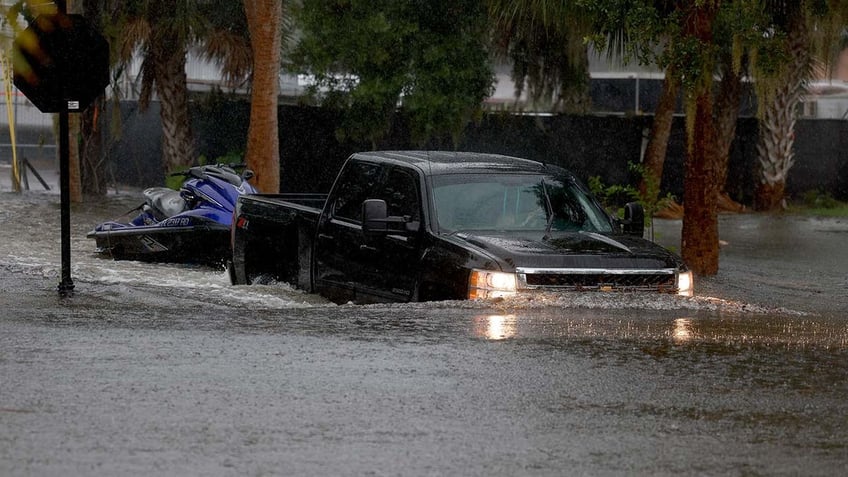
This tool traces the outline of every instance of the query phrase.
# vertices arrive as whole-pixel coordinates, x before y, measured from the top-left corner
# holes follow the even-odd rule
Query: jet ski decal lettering
[[[176,217],[174,218],[169,218],[164,221],[163,226],[167,227],[178,226],[188,226],[192,223],[189,217]]]
[[[140,240],[144,246],[146,248],[152,252],[163,252],[169,249],[148,235],[140,236]]]

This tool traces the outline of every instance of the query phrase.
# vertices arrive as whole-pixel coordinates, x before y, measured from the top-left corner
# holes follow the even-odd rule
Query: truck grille
[[[675,292],[675,271],[671,269],[650,270],[612,269],[524,269],[518,268],[519,289],[560,290],[589,291],[593,290],[604,291],[640,291]]]

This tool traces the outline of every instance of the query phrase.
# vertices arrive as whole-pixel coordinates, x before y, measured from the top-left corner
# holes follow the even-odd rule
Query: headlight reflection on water
[[[474,317],[474,332],[475,336],[479,336],[488,340],[503,340],[511,338],[515,336],[517,332],[517,324],[515,315],[482,315]]]
[[[676,344],[683,344],[692,341],[695,336],[692,319],[686,318],[679,318],[674,320],[671,332],[671,340]]]
[[[632,333],[660,338],[649,323],[641,320],[631,321],[610,320],[602,314],[589,311],[589,315],[545,317],[526,316],[527,320],[522,320],[525,325],[524,331],[532,335],[539,333],[548,334],[553,333],[557,336],[591,336],[595,337],[606,336],[632,337]],[[493,341],[498,341],[516,338],[518,334],[519,316],[524,316],[520,314],[495,314],[477,315],[472,317],[472,332],[474,336]],[[670,322],[670,327],[665,329],[665,335],[673,344],[680,345],[690,343],[701,338],[696,332],[696,320],[688,317],[680,317]],[[541,322],[546,325],[540,327]]]

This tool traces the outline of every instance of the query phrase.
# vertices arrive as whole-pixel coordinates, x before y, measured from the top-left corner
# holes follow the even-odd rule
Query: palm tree
[[[119,59],[126,66],[135,58],[136,52],[141,54],[141,91],[139,100],[141,109],[147,108],[155,91],[160,101],[160,115],[163,130],[162,141],[163,154],[162,161],[164,169],[168,172],[191,164],[194,159],[194,147],[189,118],[187,84],[185,69],[187,49],[194,41],[198,19],[195,2],[167,2],[163,0],[142,1],[138,0],[125,1],[113,0],[109,9],[118,21],[117,29],[120,33],[117,46]]]
[[[778,11],[776,22],[782,27],[786,34],[784,45],[787,61],[777,69],[776,74],[770,78],[765,74],[758,76],[758,97],[762,103],[759,126],[757,181],[754,200],[754,207],[759,210],[771,210],[783,206],[785,185],[789,170],[794,163],[794,133],[797,116],[796,108],[806,90],[806,84],[811,72],[811,58],[809,44],[809,30],[804,13],[806,1],[796,2],[780,2],[784,8]]]
[[[811,76],[816,58],[823,63],[828,63],[837,45],[841,45],[841,38],[845,30],[845,21],[848,16],[848,1],[835,0],[828,2],[805,0],[790,2],[775,0],[764,0],[766,5],[773,15],[773,29],[784,35],[775,34],[775,41],[779,43],[784,61],[779,65],[769,64],[758,71],[757,91],[762,110],[760,112],[760,129],[758,145],[758,178],[754,204],[758,210],[772,210],[784,205],[785,186],[789,171],[794,164],[794,132],[797,119],[797,108],[805,92],[807,82]]]
[[[742,206],[729,197],[726,191],[726,187],[731,146],[735,138],[740,108],[742,103],[745,81],[749,68],[751,51],[762,39],[755,26],[763,21],[762,11],[758,6],[744,2],[726,2],[720,11],[716,24],[717,65],[716,74],[720,81],[715,96],[715,105],[714,120],[717,134],[716,155],[716,182],[719,204],[724,210],[742,210]]]
[[[155,92],[160,101],[160,114],[163,131],[163,168],[168,172],[190,165],[195,161],[193,136],[190,125],[189,102],[185,67],[188,50],[197,46],[206,47],[204,54],[223,63],[222,70],[230,78],[244,77],[247,73],[245,57],[250,57],[246,30],[238,28],[244,25],[242,10],[228,0],[192,0],[177,2],[162,0],[111,0],[104,12],[112,18],[111,31],[118,58],[124,69],[139,53],[142,59],[141,76],[140,106],[146,109]]]
[[[649,134],[643,161],[644,173],[639,185],[640,196],[652,202],[658,198],[654,195],[659,193],[658,187],[662,178],[668,143],[670,137],[680,89],[680,80],[670,65],[665,72],[662,87]],[[657,187],[650,187],[653,182]]]
[[[725,191],[727,180],[731,146],[735,137],[742,98],[744,71],[733,66],[733,60],[726,50],[720,57],[720,82],[716,98],[714,117],[717,144],[716,151],[717,155],[716,182],[720,203],[738,210],[741,206],[734,204]]]
[[[715,275],[718,270],[718,233],[716,171],[717,155],[716,129],[713,119],[712,74],[714,70],[714,59],[709,53],[714,44],[713,27],[720,4],[719,0],[699,2],[692,2],[685,7],[681,40],[696,48],[685,53],[680,59],[690,66],[693,75],[684,77],[684,89],[686,96],[688,149],[685,160],[684,199],[685,210],[681,235],[682,257],[697,275]]]
[[[532,0],[489,0],[488,6],[493,25],[494,44],[497,52],[512,63],[512,78],[516,86],[516,98],[521,96],[526,86],[529,99],[536,106],[547,104],[552,112],[585,113],[590,109],[589,88],[588,49],[583,39],[590,34],[591,23],[585,9],[580,7],[576,1],[539,2]]]
[[[667,147],[681,89],[681,75],[675,65],[675,59],[684,54],[678,49],[684,44],[675,36],[681,29],[681,19],[688,18],[684,15],[686,6],[685,2],[666,2],[631,3],[632,12],[615,9],[602,8],[596,11],[596,19],[600,32],[609,38],[607,50],[621,58],[637,55],[641,63],[665,65],[663,85],[653,119],[643,160],[643,174],[639,185],[640,195],[647,203],[656,203],[665,162]],[[737,5],[725,3],[716,19],[714,35],[718,53],[716,74],[719,81],[715,97],[714,116],[718,156],[717,165],[717,181],[720,195],[724,197],[723,186],[726,180],[730,148],[734,138],[742,95],[743,63],[742,56],[748,44],[738,37],[739,22],[751,23],[751,13]]]
[[[681,80],[687,111],[688,152],[686,162],[685,191],[684,200],[686,207],[683,225],[682,255],[696,273],[702,275],[716,274],[718,267],[718,232],[716,202],[716,128],[713,119],[712,75],[715,68],[713,25],[721,5],[720,0],[692,2],[677,1],[646,2],[640,3],[624,17],[600,19],[601,15],[622,9],[617,1],[612,9],[600,2],[585,5],[574,2],[539,2],[532,0],[490,0],[491,15],[499,25],[530,30],[522,35],[512,35],[513,39],[532,37],[534,30],[545,36],[551,31],[560,31],[563,38],[569,30],[584,31],[573,27],[580,24],[591,25],[587,12],[593,12],[607,30],[599,29],[605,35],[622,34],[611,25],[635,24],[642,28],[636,38],[640,48],[655,48],[658,31],[675,35],[667,40],[672,47],[664,52],[669,78],[666,90],[673,99],[673,88],[677,85],[675,76]],[[669,119],[672,103],[668,101],[662,104],[668,108],[662,118]],[[657,146],[668,142],[661,137],[655,138]],[[641,16],[645,13],[653,14],[646,22]],[[674,13],[663,18],[658,11]],[[670,25],[666,30],[661,25]]]
[[[106,105],[105,95],[100,95],[80,116],[80,177],[83,195],[101,196],[106,194],[107,190],[106,156],[103,152],[102,115]],[[106,20],[103,14],[104,0],[82,0],[82,12],[96,30],[101,31]]]

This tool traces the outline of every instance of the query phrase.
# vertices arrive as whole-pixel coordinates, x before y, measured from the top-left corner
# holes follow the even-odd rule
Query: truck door
[[[377,196],[369,197],[386,201],[388,215],[409,218],[408,227],[411,231],[366,239],[364,235],[360,235],[360,257],[363,261],[359,265],[362,273],[356,291],[358,302],[410,301],[414,297],[415,285],[418,278],[422,244],[421,221],[421,210],[418,174],[413,170],[400,167],[390,167]]]
[[[370,251],[362,249],[363,237],[361,226],[361,206],[365,200],[374,196],[379,189],[383,168],[379,164],[361,161],[349,161],[339,176],[323,213],[319,221],[313,259],[314,266],[313,273],[316,291],[338,303],[356,300],[356,289],[361,287],[362,276],[368,272],[360,268],[374,257]]]
[[[319,223],[314,258],[315,283],[318,292],[336,302],[356,301],[360,303],[406,301],[412,300],[418,273],[419,252],[421,245],[420,232],[394,234],[368,239],[363,234],[361,224],[361,206],[366,199],[382,199],[386,201],[389,215],[409,217],[411,228],[420,228],[421,208],[417,173],[396,166],[386,170],[378,164],[359,161],[350,163],[338,178],[337,186]]]

